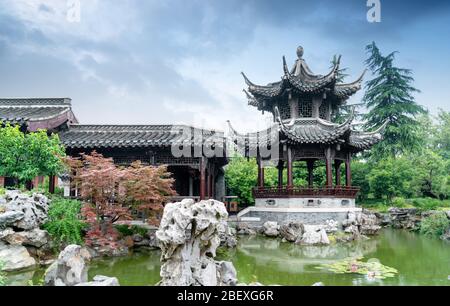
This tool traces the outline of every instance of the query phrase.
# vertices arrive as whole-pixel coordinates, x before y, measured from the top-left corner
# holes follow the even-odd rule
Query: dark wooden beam
[[[50,194],[54,194],[55,192],[56,185],[56,181],[57,177],[53,175],[49,176],[49,192]]]
[[[278,187],[281,188],[283,187],[283,174],[284,166],[284,162],[280,160],[277,167],[278,171]]]
[[[335,182],[336,186],[340,186],[341,184],[341,167],[342,161],[340,160],[335,160],[334,166],[335,168],[336,177],[335,178]]]
[[[292,150],[290,146],[288,146],[287,151],[287,183],[288,187],[293,187],[293,161]]]
[[[332,171],[332,163],[331,152],[331,148],[327,148],[326,151],[326,173],[326,186],[328,187],[332,187],[333,182]]]
[[[205,200],[206,198],[206,160],[203,156],[200,160],[200,200]]]
[[[314,183],[314,177],[313,173],[315,160],[309,160],[307,161],[308,177],[308,185],[311,189],[313,187]]]
[[[264,187],[265,183],[264,173],[264,169],[263,164],[259,156],[257,161],[258,171],[258,187]]]
[[[351,156],[350,152],[347,156],[345,163],[346,179],[346,186],[349,187],[352,185],[352,181],[351,164]]]

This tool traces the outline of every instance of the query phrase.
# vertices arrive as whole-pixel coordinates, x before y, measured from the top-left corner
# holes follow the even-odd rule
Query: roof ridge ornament
[[[286,59],[285,56],[282,57],[283,61],[283,68],[285,76],[286,77],[290,77],[291,74],[287,65]]]
[[[336,86],[343,87],[355,85],[362,82],[362,81],[364,77],[367,72],[367,69],[364,69],[364,70],[358,79],[350,83],[344,83],[336,84]]]
[[[343,127],[347,125],[349,125],[351,128],[351,124],[355,116],[355,106],[351,106],[351,111],[349,116],[345,122],[338,127]]]
[[[381,126],[374,131],[365,133],[363,134],[368,135],[382,134],[390,122],[390,119],[387,119]]]
[[[255,87],[255,84],[250,81],[244,73],[245,72],[241,72],[242,76],[243,76],[246,83],[249,87],[253,87],[251,86]]]

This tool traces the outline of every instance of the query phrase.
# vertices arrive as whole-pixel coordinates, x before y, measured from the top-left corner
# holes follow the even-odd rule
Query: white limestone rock
[[[12,225],[18,221],[23,219],[25,215],[23,212],[19,211],[6,211],[2,213],[0,213],[0,228],[5,228]]]
[[[221,286],[236,286],[237,282],[237,273],[235,268],[234,265],[230,262],[224,261],[220,261],[222,262],[216,262],[217,272],[218,270],[217,276],[219,281],[218,285]]]
[[[258,232],[247,223],[245,222],[238,222],[236,225],[237,236],[238,235],[256,235],[257,233]]]
[[[92,287],[90,286],[107,287],[120,286],[118,279],[115,277],[110,277],[98,275],[94,277],[92,282],[81,283],[74,286]]]
[[[280,228],[279,233],[280,231],[280,236],[290,242],[294,242],[301,238],[305,230],[304,226],[301,222],[295,221],[291,221],[293,222],[287,222],[281,225]]]
[[[306,227],[305,232],[300,240],[295,243],[298,243],[304,245],[329,245],[330,243],[329,239],[326,232],[324,228],[320,228],[316,229],[312,228],[307,228]]]
[[[12,245],[32,246],[37,248],[41,248],[49,242],[49,235],[47,231],[36,228],[30,231],[17,232],[13,232],[3,238],[3,240],[7,242]]]
[[[24,270],[35,267],[37,263],[35,259],[31,257],[29,253],[25,247],[18,245],[9,245],[4,243],[0,241],[0,259],[4,264],[3,269],[1,270],[8,272]]]
[[[84,248],[78,245],[69,245],[59,254],[58,259],[47,270],[44,277],[45,286],[74,286],[81,283],[87,283],[88,279],[86,261],[91,259],[89,252]]]
[[[214,260],[217,248],[220,244],[220,237],[219,228],[221,223],[227,220],[228,214],[223,203],[213,200],[203,201],[196,203],[191,199],[187,199],[180,202],[167,204],[165,208],[159,229],[156,233],[157,240],[162,252],[161,259],[162,264],[160,273],[161,279],[159,285],[164,286],[215,286],[229,281],[229,269],[226,269],[226,276],[221,274],[224,264],[219,265],[220,269],[217,268],[217,264]]]
[[[279,234],[279,227],[277,222],[269,221],[268,221],[263,224],[263,234],[269,237],[277,237]]]
[[[338,231],[338,227],[339,223],[336,221],[331,219],[330,220],[326,220],[324,230],[328,233],[334,233]]]
[[[0,240],[2,240],[10,235],[14,234],[15,233],[12,228],[7,228],[3,230],[0,230]]]
[[[219,224],[218,228],[221,246],[224,246],[228,248],[235,248],[237,245],[236,232],[230,227],[229,227],[227,222],[225,221],[224,221]]]
[[[19,191],[6,191],[4,198],[6,199],[6,203],[2,205],[4,212],[0,216],[0,226],[12,226],[24,230],[31,230],[39,227],[47,221],[48,216],[47,216],[49,205],[49,201],[46,196],[39,194],[34,194],[30,196],[24,193],[20,193]],[[13,218],[15,221],[11,222]]]

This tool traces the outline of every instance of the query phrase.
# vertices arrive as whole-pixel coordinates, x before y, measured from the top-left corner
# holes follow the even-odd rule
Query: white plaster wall
[[[345,198],[312,198],[273,198],[255,199],[255,207],[268,208],[355,208],[355,199]]]

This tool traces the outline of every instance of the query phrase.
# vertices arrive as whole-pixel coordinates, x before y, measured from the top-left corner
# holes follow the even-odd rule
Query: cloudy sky
[[[282,74],[282,56],[286,55],[290,64],[294,63],[296,46],[301,45],[305,47],[305,58],[314,72],[322,74],[327,73],[333,54],[342,54],[342,65],[349,68],[349,81],[358,77],[363,69],[366,56],[364,46],[375,40],[383,52],[399,51],[397,65],[413,70],[417,86],[421,91],[416,100],[435,114],[439,108],[450,110],[450,0],[411,1],[381,0],[381,23],[369,23],[366,17],[367,11],[366,0],[331,1],[303,0],[287,1],[259,0],[80,0],[80,19],[78,23],[67,17],[69,4],[75,0],[0,0],[0,97],[71,97],[78,118],[82,123],[143,124],[185,123],[213,128],[224,129],[224,122],[229,119],[240,130],[255,130],[266,124],[268,119],[249,106],[242,91],[244,84],[239,72],[244,71],[251,80],[259,84],[278,81]],[[352,98],[351,102],[357,103],[361,98],[361,93]]]

